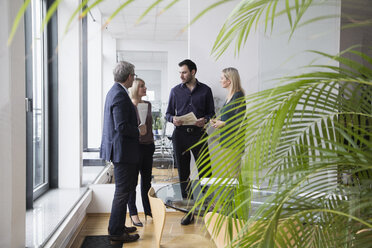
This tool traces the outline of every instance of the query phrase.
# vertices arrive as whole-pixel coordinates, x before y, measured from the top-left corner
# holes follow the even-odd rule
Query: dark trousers
[[[138,173],[142,174],[141,175],[141,192],[142,202],[145,214],[150,215],[151,211],[150,205],[148,197],[148,192],[151,186],[152,172],[153,156],[155,149],[154,143],[150,144],[140,144],[140,159],[139,164],[136,171],[136,176],[135,176],[138,182]],[[128,205],[130,215],[138,215],[137,209],[135,203],[136,205],[136,190],[130,191]]]
[[[188,185],[190,173],[190,164],[191,156],[190,151],[185,151],[195,144],[200,140],[202,136],[206,138],[206,134],[203,129],[195,126],[182,126],[180,127],[176,127],[173,133],[172,140],[175,158],[178,170],[179,175],[179,179],[181,183],[181,192],[183,198],[187,198],[189,189],[188,190]],[[204,176],[211,177],[212,173],[211,174],[210,160],[207,141],[193,148],[191,150],[196,161],[204,150],[206,152],[205,156],[202,161],[202,163],[198,165],[199,176]]]
[[[136,186],[136,182],[135,178],[136,174],[136,164],[132,164],[114,163],[115,190],[110,217],[108,230],[110,235],[121,235],[124,233],[127,208],[127,204],[129,199],[129,193],[134,190]]]

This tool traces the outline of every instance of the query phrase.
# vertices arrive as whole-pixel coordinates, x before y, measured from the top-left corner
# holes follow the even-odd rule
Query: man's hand
[[[147,131],[147,127],[146,124],[142,124],[138,126],[140,133],[141,136],[146,135]]]
[[[197,120],[195,123],[196,126],[200,127],[204,127],[204,126],[206,123],[206,119],[203,117],[198,119]]]
[[[183,123],[184,122],[176,119],[178,118],[174,117],[173,118],[173,124],[176,126],[181,126]]]

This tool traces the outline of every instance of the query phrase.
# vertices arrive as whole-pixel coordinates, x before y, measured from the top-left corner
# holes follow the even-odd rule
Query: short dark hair
[[[121,61],[119,62],[118,62],[114,70],[113,69],[114,78],[115,82],[119,82],[121,83],[125,82],[130,74],[134,74],[134,65],[126,61]]]
[[[197,68],[195,63],[192,61],[188,59],[186,59],[182,61],[179,64],[178,63],[179,67],[181,67],[185,65],[186,65],[191,73],[192,70],[196,70],[194,71],[197,72]]]

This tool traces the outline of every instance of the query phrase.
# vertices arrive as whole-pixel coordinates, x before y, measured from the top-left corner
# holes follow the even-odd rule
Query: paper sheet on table
[[[137,108],[140,120],[140,124],[145,124],[148,110],[148,103],[138,103]]]
[[[197,119],[193,112],[190,112],[186,114],[181,116],[175,116],[176,120],[179,120],[183,122],[183,125],[195,125],[195,123],[197,120]]]

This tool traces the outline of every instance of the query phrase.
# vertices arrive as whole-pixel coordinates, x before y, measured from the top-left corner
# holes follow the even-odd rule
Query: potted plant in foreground
[[[311,72],[285,78],[285,85],[253,94],[241,100],[247,107],[246,113],[235,117],[235,121],[223,128],[232,132],[236,132],[235,139],[226,140],[228,146],[243,153],[239,183],[235,189],[229,186],[230,176],[225,172],[233,170],[234,163],[230,163],[237,158],[216,146],[211,151],[218,155],[210,162],[217,173],[222,173],[225,180],[215,181],[203,189],[207,192],[199,198],[195,209],[209,201],[207,211],[219,212],[228,217],[229,226],[227,236],[231,241],[230,246],[239,247],[371,247],[372,241],[372,71],[372,57],[364,53],[352,48],[337,54],[329,54],[313,51],[319,55],[334,61],[340,66],[320,65],[311,65]],[[282,14],[287,14],[293,33],[305,11],[317,1],[295,1],[285,0],[285,9],[281,11],[276,10],[276,1],[241,1],[230,15],[217,38],[213,51],[219,57],[235,38],[239,50],[254,23],[260,21],[261,13],[266,13],[265,19],[266,25]],[[266,197],[262,205],[256,207],[257,187],[273,193]],[[240,223],[239,234],[232,236],[232,225],[235,221]],[[218,234],[224,224],[222,216],[216,223],[215,230]],[[196,164],[208,163],[202,155]],[[353,59],[345,58],[346,54],[351,54]],[[209,138],[221,132],[214,132]],[[371,23],[361,22],[363,26]]]
[[[225,128],[237,131],[237,138],[229,141],[232,148],[244,151],[239,185],[233,195],[227,181],[220,181],[213,184],[199,201],[200,205],[209,198],[216,197],[209,204],[211,211],[223,213],[229,217],[230,221],[239,220],[242,227],[239,234],[232,241],[232,246],[239,247],[370,247],[372,236],[372,110],[371,102],[372,97],[372,71],[364,66],[353,61],[346,60],[340,56],[332,56],[336,60],[349,66],[345,68],[335,67],[326,72],[319,71],[288,78],[292,83],[246,97],[247,112],[236,121]],[[265,187],[273,192],[260,207],[254,209],[255,187]],[[210,162],[222,172],[231,170],[229,161],[235,159],[227,153]],[[350,50],[349,52],[365,57],[362,53]],[[197,163],[204,163],[202,158]]]

